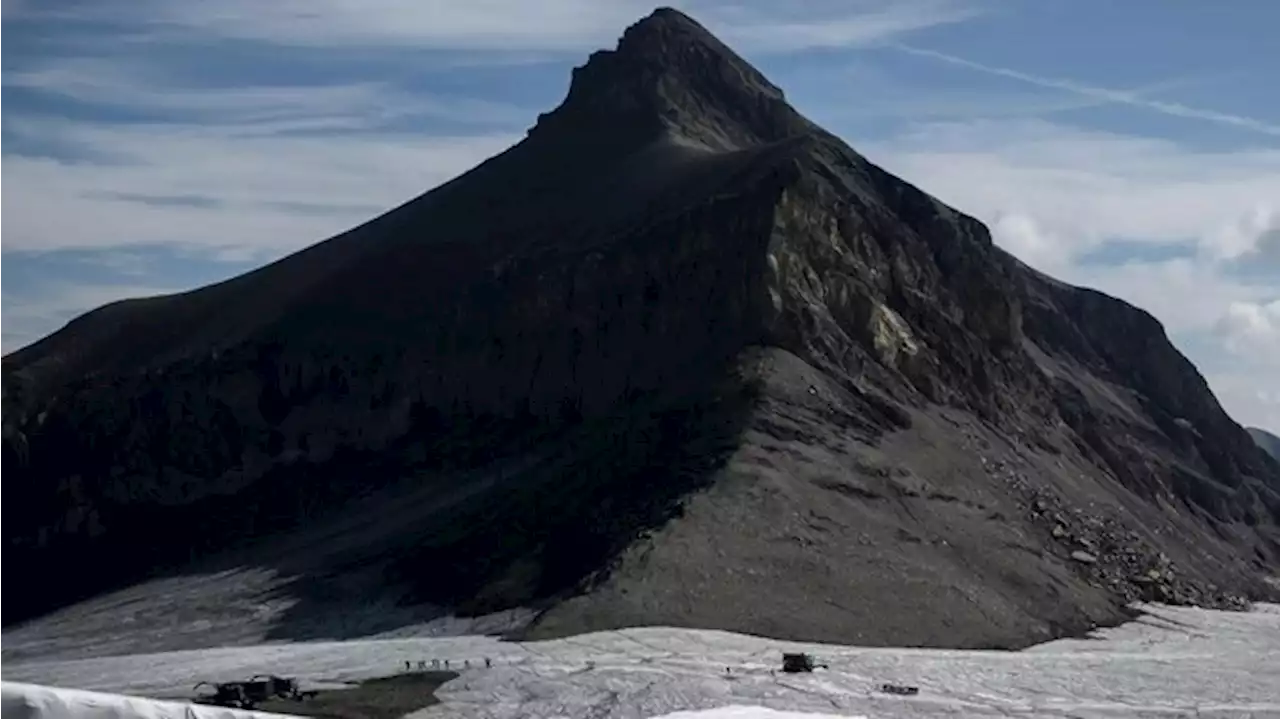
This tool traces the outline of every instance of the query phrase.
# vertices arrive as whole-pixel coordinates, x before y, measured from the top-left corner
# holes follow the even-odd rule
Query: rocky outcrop
[[[684,14],[660,9],[576,71],[566,100],[505,154],[369,223],[250,274],[185,294],[105,307],[5,359],[6,578],[58,563],[68,571],[6,609],[6,622],[237,546],[249,555],[272,538],[338,518],[357,498],[424,491],[438,498],[379,532],[342,533],[343,550],[300,573],[329,578],[360,570],[363,583],[342,589],[356,602],[394,587],[406,601],[476,612],[530,605],[546,610],[531,631],[551,633],[632,623],[694,624],[800,638],[1008,647],[1119,617],[1123,601],[1144,597],[1226,606],[1269,591],[1257,577],[1280,559],[1280,468],[1221,410],[1202,379],[1147,313],[1095,292],[1063,285],[1026,267],[994,246],[984,226],[875,166],[788,107],[780,90]]]

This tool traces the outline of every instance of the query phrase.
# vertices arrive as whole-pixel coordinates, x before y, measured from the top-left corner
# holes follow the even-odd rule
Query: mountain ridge
[[[345,611],[366,596],[394,597],[413,616],[537,607],[533,635],[662,622],[803,638],[955,646],[1017,646],[1121,618],[1134,598],[1228,607],[1275,594],[1264,578],[1280,560],[1280,466],[1222,411],[1203,379],[1149,314],[1095,291],[1074,288],[1033,271],[994,245],[985,226],[882,170],[786,105],[782,92],[685,14],[659,9],[575,71],[564,103],[540,118],[520,144],[368,223],[250,273],[191,293],[103,307],[5,360],[5,454],[13,497],[5,514],[10,577],[58,560],[85,571],[6,613],[6,625],[164,569],[181,574],[229,552],[291,578],[292,617]],[[373,533],[334,529],[306,559],[264,549],[341,519],[343,506],[403,491],[425,498],[402,522]],[[266,631],[292,632],[287,615]]]
[[[1247,430],[1257,444],[1273,457],[1280,459],[1280,437],[1263,429],[1250,426]]]

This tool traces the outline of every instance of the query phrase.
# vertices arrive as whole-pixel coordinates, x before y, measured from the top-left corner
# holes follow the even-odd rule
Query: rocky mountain
[[[1280,438],[1273,434],[1262,429],[1250,427],[1247,430],[1257,444],[1273,457],[1280,459]]]
[[[251,273],[188,293],[106,305],[4,360],[5,580],[24,582],[4,607],[7,625],[127,585],[229,567],[257,567],[289,580],[271,591],[289,607],[269,622],[278,635],[328,636],[305,618],[388,600],[403,623],[448,611],[474,615],[523,606],[538,612],[524,632],[532,637],[638,624],[697,626],[812,640],[946,646],[1016,646],[1120,618],[1133,598],[1229,607],[1276,594],[1265,578],[1280,565],[1280,467],[1225,412],[1152,315],[1099,292],[1066,285],[1029,268],[993,245],[986,226],[881,169],[789,107],[781,90],[692,19],[660,8],[574,71],[567,97],[510,150],[378,218]],[[186,621],[217,609],[206,589],[170,595]]]

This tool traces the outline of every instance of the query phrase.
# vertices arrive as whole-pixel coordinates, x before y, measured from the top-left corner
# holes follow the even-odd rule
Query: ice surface
[[[658,717],[653,719],[852,719],[847,715],[820,714],[807,712],[780,711],[762,707],[734,706],[698,711],[680,711]]]
[[[283,715],[199,705],[181,702],[164,701],[71,689],[55,688],[5,681],[0,684],[0,716],[7,719],[277,719]]]
[[[299,677],[309,682],[338,682],[393,674],[436,660],[462,674],[436,692],[442,703],[413,714],[416,719],[443,717],[656,717],[674,712],[732,707],[762,707],[782,711],[877,717],[986,716],[1109,717],[1280,717],[1280,606],[1260,605],[1253,612],[1237,613],[1154,606],[1143,619],[1081,639],[1057,641],[1019,652],[867,648],[792,643],[708,630],[638,628],[535,643],[510,643],[487,637],[422,638],[285,644],[98,658],[73,661],[5,663],[5,679],[152,696],[187,696],[195,681],[241,679],[262,671]],[[783,651],[810,651],[831,668],[807,674],[774,673]],[[876,689],[884,682],[919,686],[917,696],[887,695]]]

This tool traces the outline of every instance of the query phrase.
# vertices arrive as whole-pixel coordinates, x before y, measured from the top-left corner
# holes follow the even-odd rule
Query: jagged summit
[[[775,142],[812,130],[813,126],[787,104],[782,91],[767,80],[761,73],[689,16],[670,8],[660,8],[625,30],[615,49],[594,52],[586,64],[573,70],[568,96],[558,108],[541,116],[530,136],[569,134],[578,138],[607,136],[624,145],[648,142],[667,134],[719,150],[730,150]]]
[[[651,52],[656,48],[672,47],[677,43],[661,42],[665,40],[675,40],[681,44],[701,44],[715,47],[722,52],[733,54],[732,50],[726,46],[703,26],[690,16],[676,9],[669,7],[658,7],[649,15],[638,20],[626,28],[614,52],[623,54]],[[658,39],[658,45],[651,44]]]

